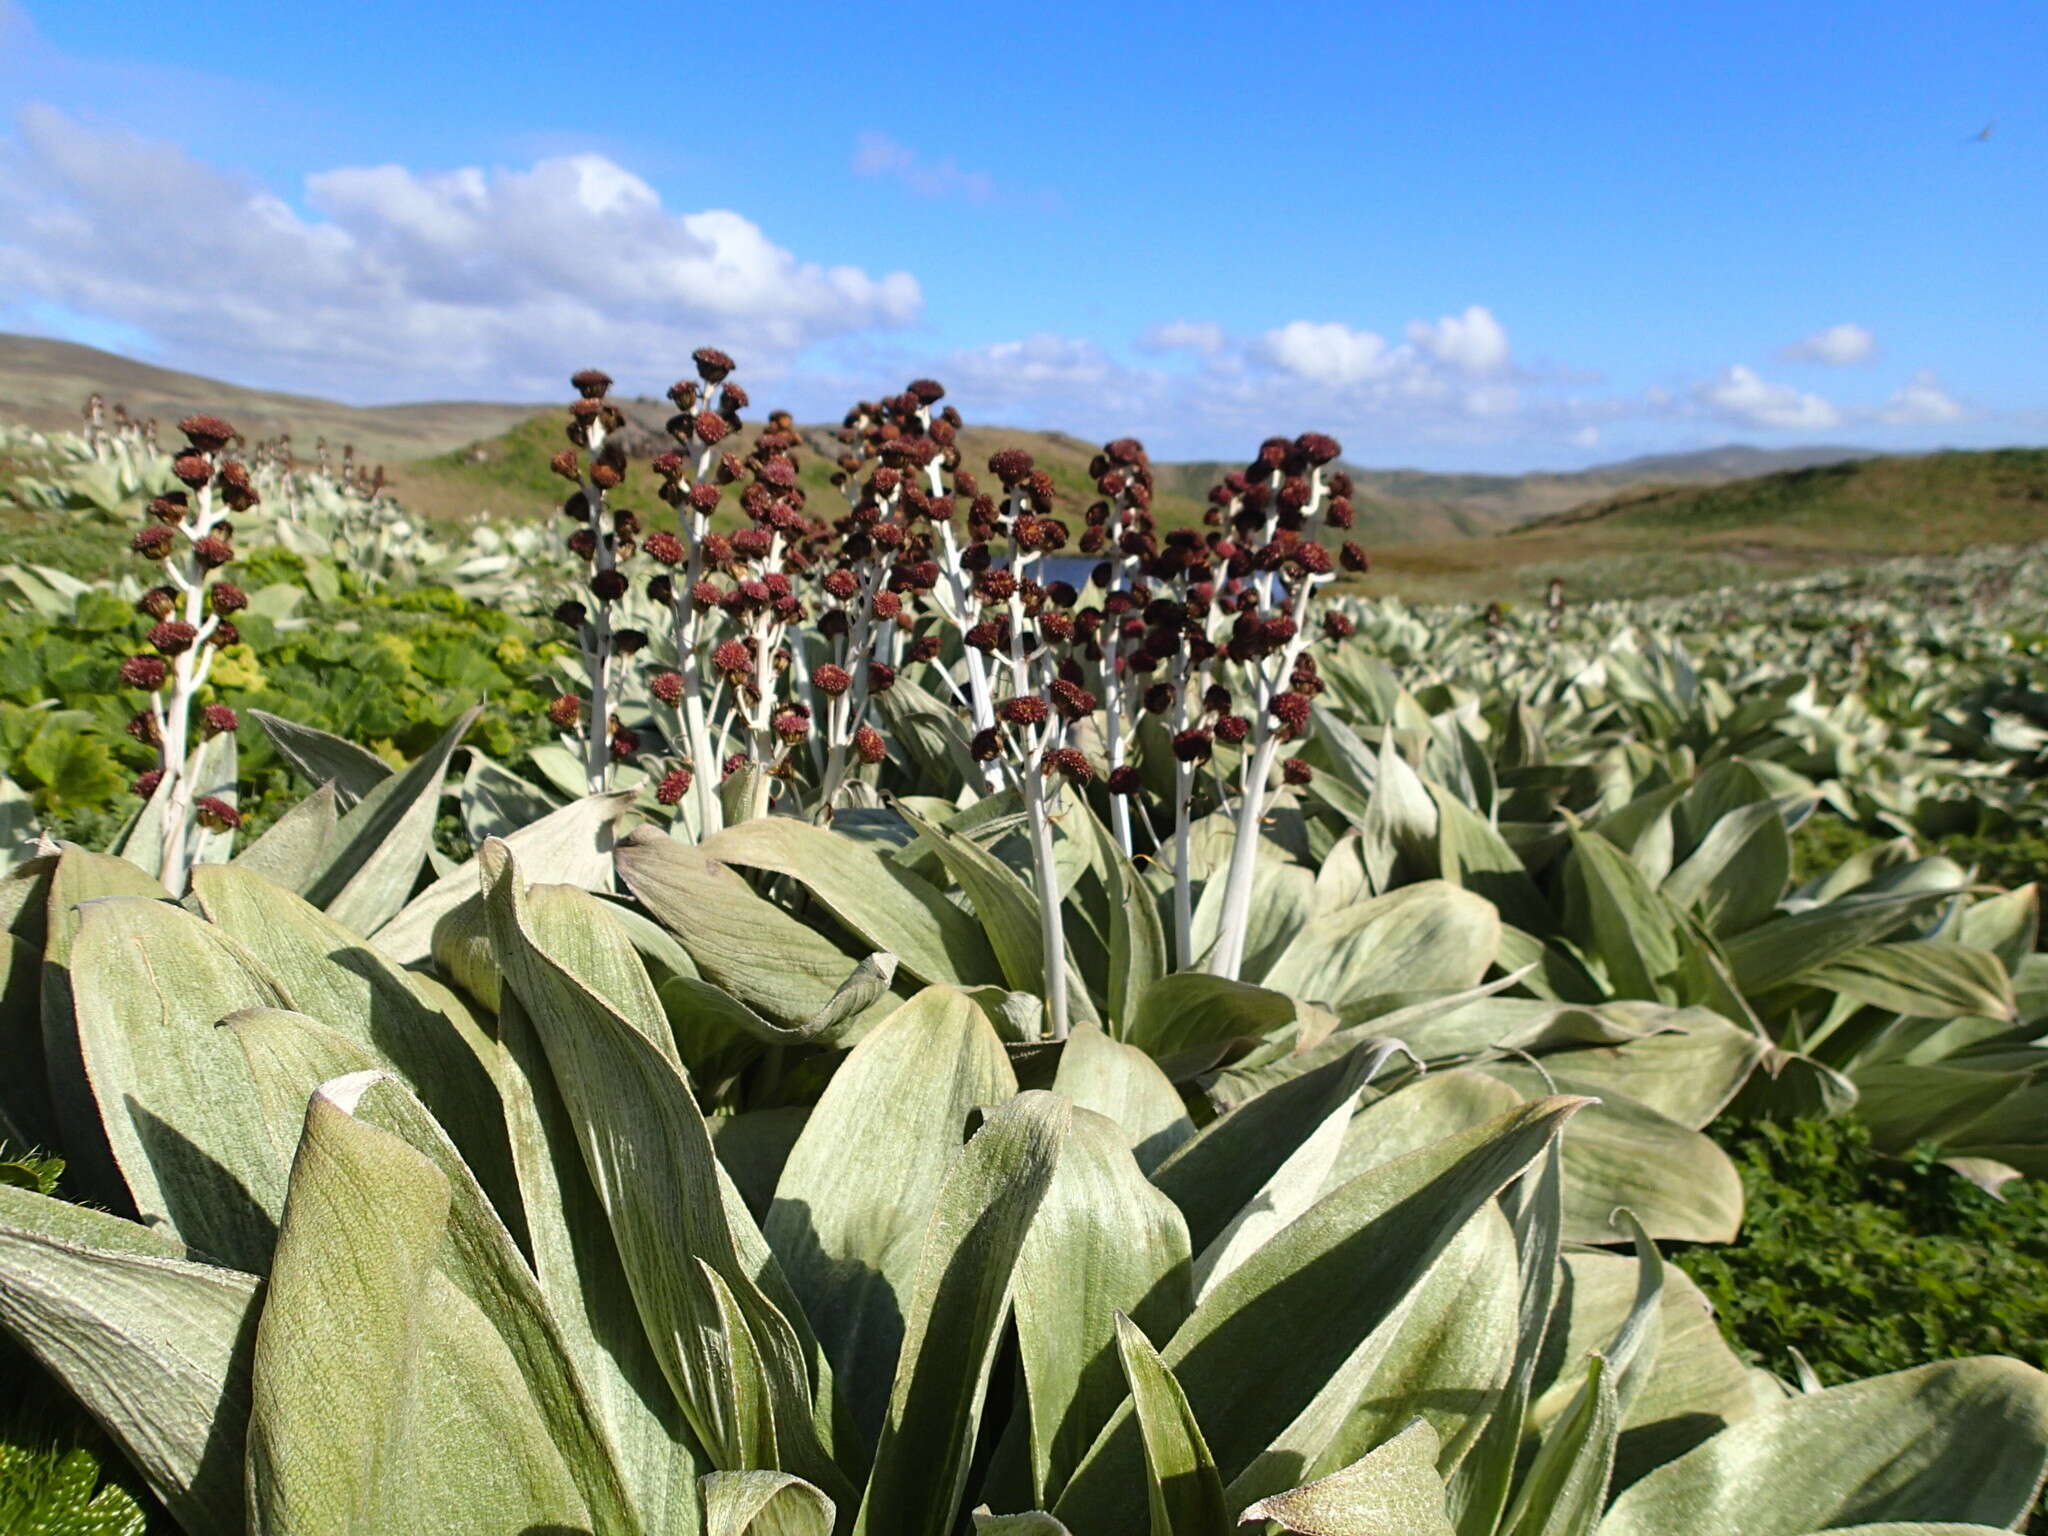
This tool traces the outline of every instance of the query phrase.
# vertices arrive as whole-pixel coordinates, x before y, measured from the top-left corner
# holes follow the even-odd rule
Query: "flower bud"
[[[1308,725],[1313,703],[1306,695],[1290,691],[1279,694],[1270,703],[1271,712],[1290,737]]]
[[[1044,700],[1033,695],[1019,695],[1007,699],[997,706],[997,712],[1000,718],[1007,723],[1020,726],[1034,726],[1046,721],[1050,709]]]
[[[235,555],[229,541],[217,535],[208,535],[195,541],[192,550],[195,560],[204,569],[216,569],[232,561]]]
[[[853,750],[860,761],[871,765],[881,763],[887,756],[886,745],[881,733],[872,726],[863,725],[855,731],[852,741]]]
[[[779,739],[786,745],[796,745],[802,743],[809,734],[810,722],[807,716],[793,709],[780,712],[772,717],[771,727]]]
[[[611,377],[597,369],[586,369],[572,375],[570,382],[583,399],[602,399],[613,385]]]
[[[131,717],[124,728],[127,734],[146,744],[154,746],[161,745],[162,739],[160,729],[155,716],[150,711],[142,711]]]
[[[182,620],[173,619],[159,623],[148,632],[147,639],[150,644],[165,656],[176,656],[190,649],[197,637],[196,627]]]
[[[814,688],[830,697],[837,697],[845,693],[851,685],[851,676],[843,667],[828,663],[815,668],[812,677]]]
[[[1353,541],[1347,541],[1341,546],[1340,563],[1345,571],[1364,574],[1370,570],[1370,557],[1363,547]]]
[[[1142,780],[1138,768],[1129,764],[1124,764],[1112,770],[1108,776],[1107,787],[1111,795],[1134,796],[1142,789]]]
[[[127,687],[153,692],[161,688],[169,675],[168,664],[159,656],[137,655],[124,659],[119,670],[120,681]]]
[[[678,804],[688,792],[693,780],[692,772],[686,767],[678,767],[667,773],[660,782],[655,792],[657,801],[662,805],[671,806]]]
[[[589,584],[590,591],[602,602],[614,602],[625,596],[629,587],[628,579],[623,572],[613,568],[595,572]]]
[[[1283,760],[1282,767],[1283,782],[1289,785],[1306,786],[1312,782],[1314,776],[1312,766],[1299,756],[1291,756]]]
[[[733,359],[722,351],[708,346],[693,352],[692,357],[700,377],[706,384],[718,384],[723,382],[736,366]]]
[[[218,651],[240,643],[240,634],[237,626],[225,620],[217,620],[207,639],[207,644]]]
[[[870,664],[868,672],[868,686],[870,694],[877,695],[885,693],[893,686],[896,674],[893,667],[884,663],[876,662]]]
[[[235,711],[228,706],[216,703],[205,707],[201,713],[201,723],[203,735],[206,739],[225,734],[232,734],[239,729],[239,721]]]
[[[1084,753],[1074,748],[1058,748],[1046,753],[1041,763],[1041,772],[1048,775],[1057,772],[1070,783],[1081,784],[1091,781],[1093,777],[1093,768]]]
[[[994,761],[1001,755],[1002,739],[999,729],[995,727],[988,727],[977,732],[970,741],[970,755],[978,762]]]
[[[213,453],[224,449],[237,435],[233,427],[219,417],[202,414],[188,417],[180,421],[179,429],[186,437],[193,450],[199,453]]]
[[[579,628],[587,622],[587,610],[581,602],[573,600],[561,602],[553,611],[551,616],[557,622],[571,628]]]
[[[1216,738],[1228,744],[1234,745],[1242,743],[1250,733],[1250,722],[1245,717],[1234,715],[1224,715],[1217,721],[1214,729]]]
[[[651,694],[660,702],[671,707],[679,705],[684,689],[684,679],[680,674],[672,671],[664,671],[651,679],[649,686]]]
[[[163,769],[150,769],[138,776],[131,785],[131,792],[141,799],[147,800],[152,797],[162,781],[164,774]]]
[[[581,722],[583,706],[582,700],[575,695],[563,694],[552,699],[547,709],[547,716],[551,723],[560,729],[567,730],[573,729]]]
[[[173,476],[190,488],[196,490],[207,485],[213,477],[213,467],[209,459],[198,453],[186,453],[174,459],[172,469]]]
[[[609,743],[610,755],[615,762],[629,758],[639,749],[640,739],[637,733],[629,729],[622,728],[615,731]]]
[[[139,530],[131,539],[131,550],[148,560],[164,560],[174,552],[176,537],[171,528],[161,523],[152,523]]]
[[[235,831],[241,824],[241,818],[237,809],[216,796],[201,796],[193,803],[193,811],[200,824],[207,829],[216,832]]]

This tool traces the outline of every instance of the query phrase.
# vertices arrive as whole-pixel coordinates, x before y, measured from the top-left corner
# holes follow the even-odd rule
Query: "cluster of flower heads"
[[[193,696],[205,682],[215,654],[241,640],[232,616],[248,606],[245,592],[217,574],[235,559],[231,515],[253,510],[261,500],[246,464],[228,456],[239,436],[227,422],[210,415],[194,415],[178,424],[187,444],[172,460],[172,474],[181,486],[148,502],[143,526],[131,539],[132,552],[159,567],[162,579],[143,593],[136,607],[152,624],[145,637],[149,649],[124,659],[118,671],[121,685],[148,695],[147,705],[128,721],[129,734],[157,749],[159,764],[136,779],[133,792],[146,799],[155,794],[168,774],[183,774]],[[203,825],[225,830],[240,824],[235,808],[216,797],[202,796],[191,807]],[[200,709],[198,723],[203,739],[235,731],[239,722],[233,709],[217,702]]]

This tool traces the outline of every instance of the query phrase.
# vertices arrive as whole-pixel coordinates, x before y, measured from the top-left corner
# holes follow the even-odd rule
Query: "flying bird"
[[[1978,143],[1987,142],[1991,136],[1995,123],[1995,119],[1986,124],[1980,131],[1966,138],[1965,143]]]

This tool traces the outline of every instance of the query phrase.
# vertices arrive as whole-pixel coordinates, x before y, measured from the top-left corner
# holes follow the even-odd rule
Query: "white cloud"
[[[1223,328],[1214,321],[1175,320],[1151,327],[1139,337],[1137,344],[1141,350],[1152,352],[1188,351],[1210,356],[1221,354],[1226,349],[1227,339]]]
[[[1487,376],[1501,372],[1508,364],[1510,347],[1505,330],[1487,308],[1473,304],[1460,315],[1446,316],[1433,323],[1416,320],[1407,325],[1407,336],[1414,345],[1435,358],[1473,376]]]
[[[997,193],[994,179],[988,171],[964,171],[951,155],[931,163],[884,132],[869,130],[857,135],[852,164],[857,175],[894,178],[922,197],[935,198],[957,195],[977,203],[991,202]]]
[[[723,345],[763,378],[815,340],[910,323],[922,307],[916,278],[801,260],[737,212],[672,212],[648,183],[602,155],[547,157],[522,170],[472,168],[426,175],[401,166],[342,168],[307,177],[304,214],[268,191],[192,159],[174,146],[88,128],[47,105],[24,110],[12,140],[0,140],[0,289],[143,329],[184,366],[212,367],[320,392],[389,399],[435,392],[505,394],[560,390],[564,371],[597,363],[641,388],[665,384],[697,345]]]
[[[1814,430],[1835,426],[1843,419],[1836,407],[1822,397],[1763,379],[1752,370],[1738,363],[1717,377],[1694,387],[1694,400],[1716,415],[1740,425],[1776,430]]]
[[[1937,425],[1959,420],[1966,415],[1964,407],[1940,388],[1933,370],[1921,369],[1904,385],[1894,392],[1877,414],[1879,420],[1896,425]]]
[[[1387,373],[1397,360],[1383,336],[1370,331],[1356,330],[1340,322],[1313,322],[1299,319],[1261,336],[1256,351],[1263,361],[1298,378],[1329,386],[1352,385]]]
[[[1864,327],[1851,323],[1841,323],[1824,328],[1782,349],[1779,356],[1788,361],[1840,367],[1866,363],[1877,357],[1877,347],[1874,335]]]

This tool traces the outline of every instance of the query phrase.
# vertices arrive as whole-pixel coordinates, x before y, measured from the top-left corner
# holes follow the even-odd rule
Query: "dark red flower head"
[[[173,461],[172,474],[185,485],[195,490],[207,485],[214,475],[213,467],[208,458],[198,453],[181,454]]]
[[[127,687],[153,692],[161,688],[169,674],[168,664],[159,656],[137,655],[124,659],[119,670],[120,681]]]
[[[817,690],[831,697],[837,697],[845,693],[851,686],[852,678],[845,668],[828,663],[819,666],[813,671],[812,680]]]
[[[237,809],[220,798],[212,796],[201,796],[193,804],[194,815],[203,827],[216,832],[232,831],[241,825],[241,818]]]
[[[174,656],[189,650],[196,639],[197,633],[196,627],[182,620],[173,619],[159,623],[150,630],[147,637],[149,643],[165,656]]]
[[[208,589],[209,602],[214,613],[224,616],[244,610],[248,605],[247,595],[238,587],[226,582],[217,582]]]
[[[161,560],[169,557],[175,548],[176,536],[171,528],[161,523],[147,524],[132,537],[131,548],[137,554],[149,560]]]
[[[201,716],[202,731],[206,738],[233,733],[239,729],[239,721],[235,711],[228,706],[216,703],[205,707]]]
[[[1273,715],[1289,735],[1297,733],[1307,725],[1311,714],[1312,703],[1309,697],[1303,694],[1289,691],[1279,694],[1272,701],[1270,707]]]
[[[617,762],[629,758],[639,749],[641,743],[637,732],[622,728],[615,731],[609,743],[610,756]]]
[[[1124,764],[1112,770],[1108,775],[1107,788],[1112,795],[1133,796],[1139,793],[1142,787],[1142,780],[1138,768],[1129,764]]]
[[[876,662],[869,665],[868,676],[868,686],[871,694],[879,695],[888,691],[893,686],[896,676],[895,669],[888,664]]]
[[[703,347],[691,354],[699,375],[705,383],[720,384],[735,368],[735,362],[729,355],[715,348]]]
[[[1234,745],[1242,743],[1250,733],[1250,722],[1245,717],[1236,715],[1224,715],[1217,721],[1214,729],[1216,737],[1226,743]]]
[[[625,574],[615,568],[597,571],[591,579],[589,586],[591,591],[600,601],[614,602],[626,595],[629,584]]]
[[[673,707],[680,702],[685,682],[680,674],[672,671],[664,671],[651,678],[649,686],[651,694],[663,704]]]
[[[1041,771],[1046,774],[1058,773],[1069,782],[1079,784],[1089,782],[1093,776],[1093,768],[1085,754],[1074,748],[1059,748],[1046,753],[1042,761]]]
[[[886,744],[879,731],[869,725],[863,725],[856,730],[852,742],[855,754],[862,763],[873,765],[883,761],[887,754]]]
[[[1030,454],[1020,449],[1010,448],[1000,450],[992,455],[988,462],[989,471],[994,473],[1006,488],[1012,488],[1025,480],[1033,472],[1034,462]]]
[[[1312,466],[1320,466],[1336,460],[1341,455],[1341,447],[1335,439],[1325,434],[1307,433],[1297,438],[1293,446],[1295,451]]]
[[[1005,700],[997,706],[997,714],[1007,723],[1020,726],[1034,726],[1046,721],[1050,709],[1044,700],[1034,695],[1018,695]]]
[[[164,774],[162,769],[150,769],[138,776],[131,786],[132,793],[145,800],[151,798],[162,781]]]
[[[656,790],[656,799],[661,805],[672,806],[679,803],[688,792],[692,782],[692,772],[686,767],[677,767],[664,776]]]
[[[234,428],[220,417],[204,414],[187,417],[179,422],[179,429],[186,437],[192,448],[200,453],[215,453],[226,447],[237,435]]]
[[[1183,763],[1194,764],[1208,761],[1214,753],[1211,733],[1197,728],[1182,731],[1173,738],[1172,749],[1176,758]]]
[[[192,547],[193,557],[203,569],[215,569],[233,561],[234,551],[228,540],[216,534],[210,534],[195,541]]]
[[[1312,782],[1314,776],[1312,766],[1299,756],[1290,756],[1282,762],[1283,781],[1288,785],[1305,786]]]
[[[1340,563],[1346,571],[1357,573],[1367,573],[1370,569],[1370,558],[1368,552],[1356,542],[1348,541],[1342,545],[1340,552]]]
[[[583,705],[581,699],[574,695],[563,694],[555,697],[548,706],[547,715],[551,723],[560,729],[567,730],[575,728],[582,718]]]
[[[598,369],[586,369],[573,374],[570,381],[583,399],[602,399],[614,383],[610,376]]]

